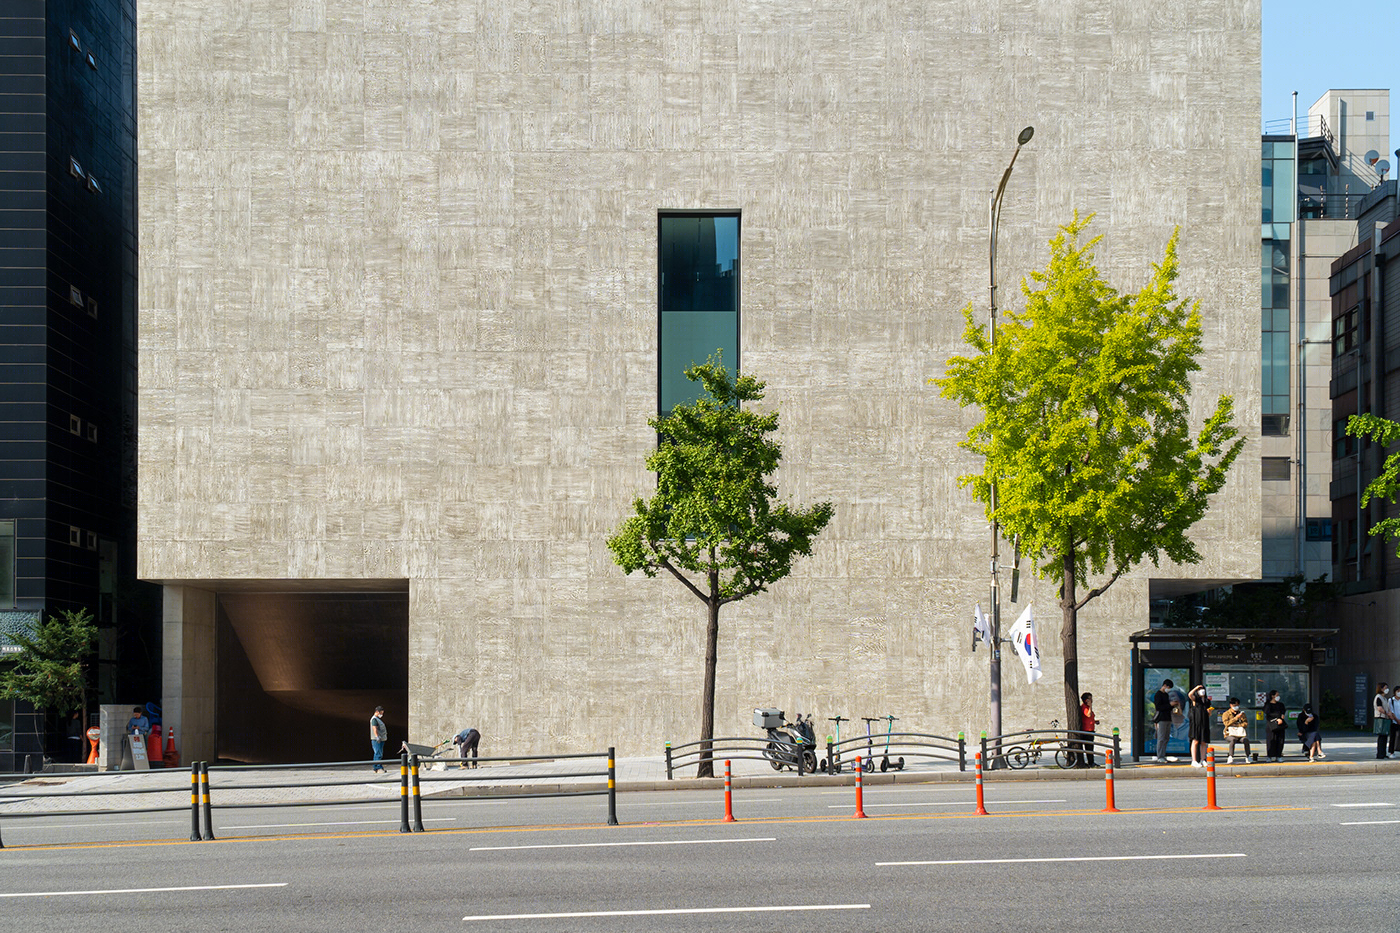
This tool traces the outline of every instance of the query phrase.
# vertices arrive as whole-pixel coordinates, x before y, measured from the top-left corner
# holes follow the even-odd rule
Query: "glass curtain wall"
[[[691,403],[703,394],[703,388],[684,377],[685,370],[720,353],[724,366],[733,374],[739,367],[739,214],[666,214],[659,216],[659,325],[658,410],[663,417],[678,405]]]

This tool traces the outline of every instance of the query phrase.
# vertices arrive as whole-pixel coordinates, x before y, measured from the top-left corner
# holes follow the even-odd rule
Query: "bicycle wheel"
[[[1023,747],[1019,746],[1014,746],[1006,751],[1005,758],[1010,767],[1017,769],[1023,769],[1030,763],[1031,759],[1030,753]]]
[[[1057,766],[1063,769],[1073,768],[1076,763],[1078,753],[1063,747],[1056,749],[1055,756],[1055,762]]]

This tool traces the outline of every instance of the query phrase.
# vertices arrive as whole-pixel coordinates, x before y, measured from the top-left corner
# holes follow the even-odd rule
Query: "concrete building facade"
[[[1146,627],[1148,599],[1260,576],[1258,257],[1259,2],[1217,0],[1166,8],[1109,0],[1062,5],[939,2],[820,6],[784,2],[408,3],[152,0],[140,4],[140,575],[165,585],[165,707],[192,757],[321,757],[339,744],[365,755],[364,720],[383,701],[394,738],[439,739],[468,724],[483,731],[482,754],[607,747],[637,755],[697,737],[704,608],[672,580],[624,577],[603,543],[651,481],[645,467],[660,390],[659,219],[672,211],[737,217],[737,364],[763,379],[782,420],[781,494],[799,503],[831,499],[836,518],[789,580],[721,613],[717,733],[751,735],[750,709],[767,704],[824,717],[895,714],[918,731],[977,733],[987,722],[987,655],[969,652],[972,604],[987,597],[987,524],[956,478],[977,468],[957,444],[977,416],[943,401],[925,381],[962,349],[963,306],[986,307],[988,197],[1024,125],[1036,126],[1007,189],[1000,234],[1001,305],[1014,307],[1019,276],[1044,262],[1046,241],[1074,210],[1097,213],[1099,267],[1121,288],[1138,288],[1175,227],[1182,228],[1180,294],[1202,298],[1205,327],[1199,410],[1231,393],[1250,446],[1198,533],[1202,564],[1137,570],[1081,614],[1080,681],[1128,728],[1128,633]],[[1061,714],[1055,593],[1023,574],[1021,599],[1038,606],[1047,677],[1032,688],[1007,664],[1005,723],[1021,729]],[[299,748],[275,747],[285,723],[297,726]]]

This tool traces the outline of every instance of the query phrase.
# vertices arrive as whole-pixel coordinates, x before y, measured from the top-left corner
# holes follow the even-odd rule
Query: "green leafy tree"
[[[1232,398],[1223,395],[1195,435],[1189,422],[1190,376],[1200,369],[1201,327],[1198,302],[1176,297],[1173,284],[1178,274],[1177,233],[1173,234],[1148,283],[1138,293],[1121,295],[1098,274],[1092,251],[1099,238],[1081,242],[1092,215],[1081,219],[1077,212],[1050,242],[1049,264],[1022,283],[1025,311],[1007,313],[992,342],[967,307],[965,338],[976,354],[950,358],[944,377],[933,380],[945,397],[980,408],[983,417],[960,445],[984,458],[982,472],[959,478],[991,514],[991,490],[996,485],[996,519],[1008,539],[1018,537],[1040,577],[1058,580],[1067,724],[1080,727],[1077,652],[1078,612],[1136,564],[1165,557],[1184,565],[1201,558],[1187,532],[1206,512],[1209,498],[1220,489],[1243,443],[1232,423]],[[1091,577],[1098,581],[1081,596]]]
[[[740,373],[731,379],[717,354],[706,363],[686,370],[686,377],[703,385],[707,396],[648,422],[662,441],[645,463],[656,475],[656,494],[649,500],[637,497],[631,514],[607,543],[615,562],[628,574],[638,570],[650,577],[666,571],[707,606],[708,615],[701,722],[702,751],[698,776],[712,776],[711,744],[714,731],[714,704],[720,607],[762,592],[790,573],[795,557],[811,553],[812,540],[829,522],[833,509],[828,501],[802,511],[777,501],[777,490],[770,478],[781,462],[781,446],[770,436],[778,429],[778,412],[756,412],[743,406],[763,398],[764,382]]]
[[[1349,436],[1365,438],[1385,449],[1392,447],[1400,438],[1400,423],[1369,413],[1349,417],[1345,430]],[[1395,503],[1400,492],[1400,451],[1390,453],[1384,462],[1381,473],[1369,483],[1362,494],[1361,507],[1366,508],[1373,499],[1380,499],[1391,504]],[[1392,516],[1371,526],[1369,534],[1393,540],[1400,539],[1400,517]]]
[[[25,701],[36,707],[62,715],[81,708],[83,724],[87,724],[87,661],[95,653],[97,632],[91,613],[86,609],[62,611],[38,625],[30,635],[17,633],[9,636],[22,651],[12,655],[0,673],[0,698]]]

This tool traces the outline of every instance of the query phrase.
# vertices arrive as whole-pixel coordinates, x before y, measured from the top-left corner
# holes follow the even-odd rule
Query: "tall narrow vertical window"
[[[731,374],[739,367],[739,214],[662,213],[659,218],[659,305],[658,411],[664,416],[678,405],[691,403],[704,392],[697,384],[685,379],[684,370],[707,360],[718,351]]]
[[[1291,369],[1290,364],[1291,333],[1290,328],[1290,297],[1289,240],[1264,240],[1262,271],[1262,350],[1261,361],[1263,434],[1287,435],[1287,416],[1290,410]]]
[[[15,522],[11,520],[0,521],[0,610],[14,608],[16,594],[15,579],[16,575],[15,562]]]

